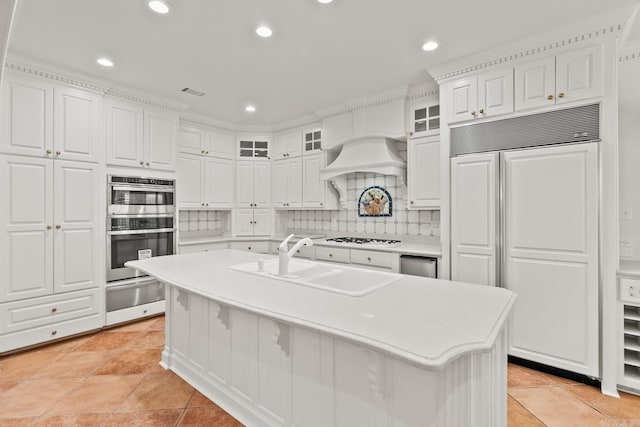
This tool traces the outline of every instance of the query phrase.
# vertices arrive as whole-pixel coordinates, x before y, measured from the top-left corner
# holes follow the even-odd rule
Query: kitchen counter
[[[516,297],[509,290],[410,276],[401,276],[397,281],[362,296],[354,297],[229,269],[234,265],[274,258],[268,255],[223,249],[219,250],[153,258],[126,263],[160,279],[167,287],[166,337],[162,363],[244,424],[250,426],[330,426],[383,425],[427,425],[453,427],[464,425],[506,426],[506,321]]]

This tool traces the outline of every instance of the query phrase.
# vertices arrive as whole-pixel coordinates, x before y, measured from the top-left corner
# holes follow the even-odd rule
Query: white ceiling
[[[337,0],[325,6],[314,0],[172,0],[173,12],[164,16],[151,13],[140,0],[21,0],[9,45],[10,52],[85,73],[126,86],[140,89],[188,104],[188,111],[242,125],[268,125],[299,117],[352,98],[401,86],[428,83],[431,79],[426,70],[430,66],[547,31],[619,8],[635,6],[637,0],[538,0],[534,1],[500,0],[468,1],[382,0]],[[255,37],[255,28],[264,22],[275,30],[270,40]],[[117,65],[108,71],[96,65],[95,59],[102,54],[111,57]],[[421,51],[420,46],[430,37],[438,40],[441,49],[430,53]],[[179,92],[185,86],[207,93],[205,97],[199,98]],[[244,105],[254,103],[258,110],[251,114],[244,112]]]

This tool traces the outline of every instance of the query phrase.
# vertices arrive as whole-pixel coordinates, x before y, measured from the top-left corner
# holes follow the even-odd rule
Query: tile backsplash
[[[407,209],[406,192],[406,185],[400,183],[396,176],[387,176],[369,173],[354,173],[347,176],[347,209],[332,211],[288,211],[282,214],[287,215],[286,221],[288,229],[319,231],[346,232],[388,234],[401,234],[430,236],[440,236],[440,210],[428,210],[420,211]],[[361,193],[367,188],[374,185],[384,187],[389,193],[393,202],[392,216],[380,217],[358,217],[358,201]]]
[[[230,220],[230,211],[212,211],[180,210],[179,215],[179,231],[218,231],[221,233],[225,230]]]

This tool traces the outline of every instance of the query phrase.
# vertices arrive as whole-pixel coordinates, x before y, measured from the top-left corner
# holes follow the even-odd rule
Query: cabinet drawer
[[[315,251],[316,259],[318,260],[347,263],[350,263],[349,249],[339,248],[333,248],[317,246]]]
[[[298,249],[294,255],[294,257],[306,258],[310,259],[314,258],[314,256],[316,252],[316,248],[311,246],[303,246]]]
[[[62,294],[13,302],[0,305],[0,334],[8,333],[51,324],[87,316],[99,313],[97,302],[99,298],[99,289],[92,290]]]
[[[245,241],[243,242],[231,242],[229,246],[231,250],[232,249],[248,251],[267,254],[269,253],[270,242],[266,241]]]
[[[394,253],[383,252],[352,249],[351,252],[351,263],[356,264],[360,264],[373,267],[381,268],[392,269],[394,265],[394,260],[398,255]]]
[[[187,253],[202,252],[219,249],[224,249],[228,248],[228,242],[222,242],[220,243],[213,243],[190,245],[179,246],[179,253],[184,254],[182,253]]]
[[[619,278],[620,288],[620,300],[633,303],[640,303],[640,280],[629,279],[623,278]]]

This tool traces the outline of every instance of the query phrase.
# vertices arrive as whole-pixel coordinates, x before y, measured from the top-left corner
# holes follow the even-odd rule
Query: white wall
[[[620,209],[620,258],[627,260],[640,260],[640,58],[621,62],[619,69],[619,184]],[[632,217],[625,219],[625,211],[631,208]]]

